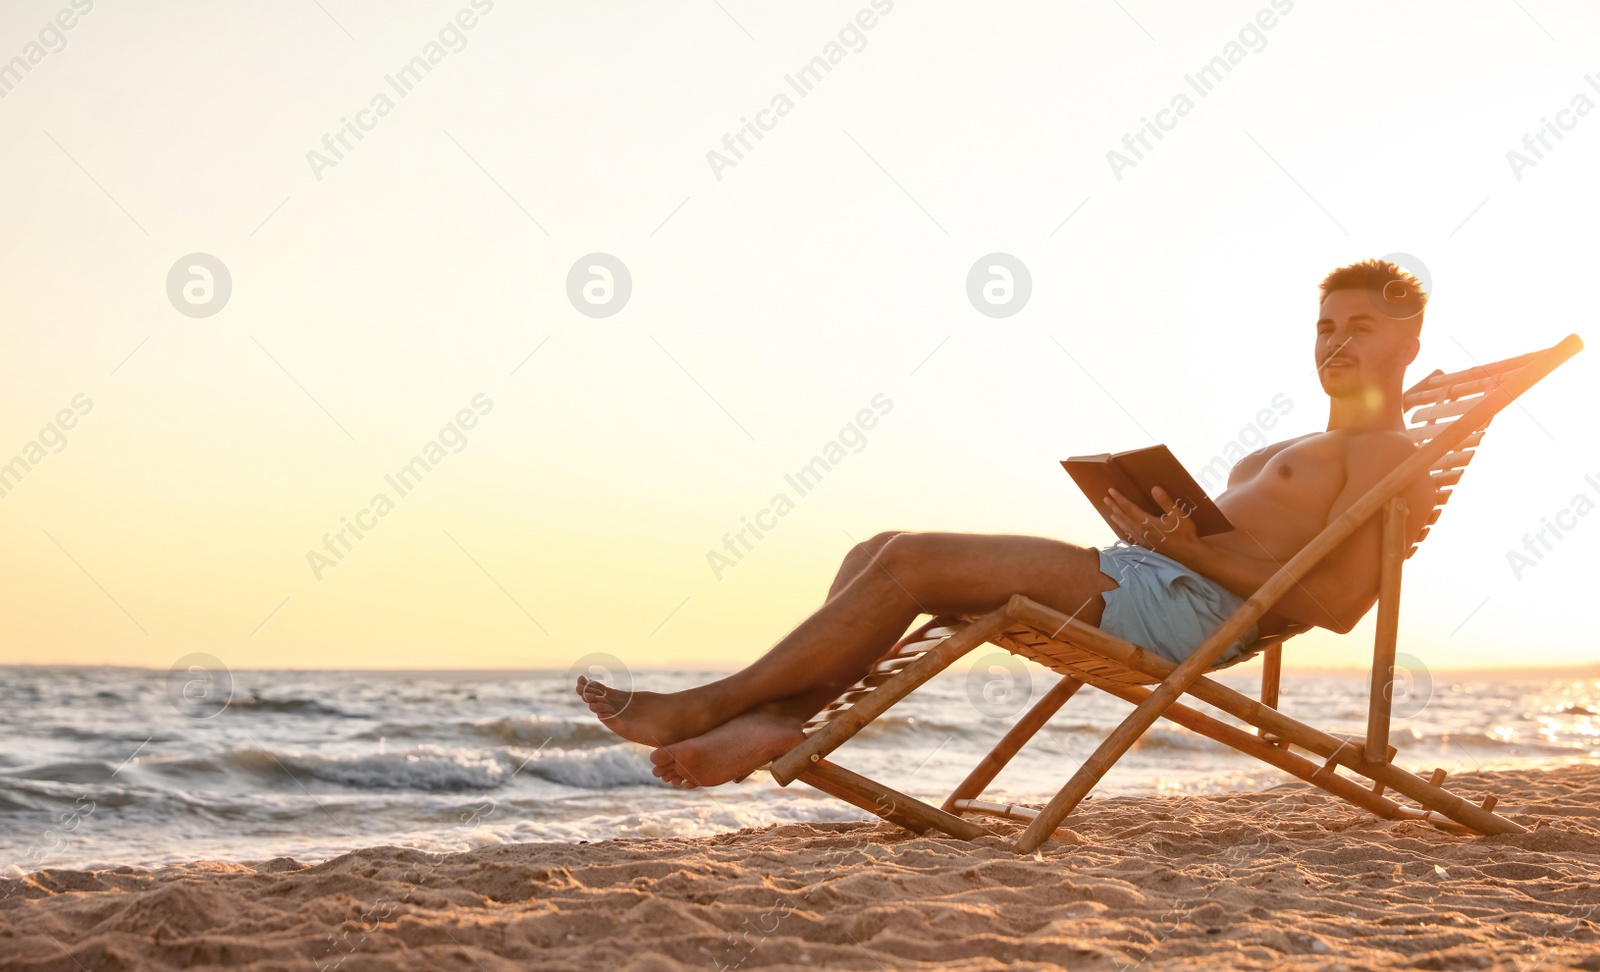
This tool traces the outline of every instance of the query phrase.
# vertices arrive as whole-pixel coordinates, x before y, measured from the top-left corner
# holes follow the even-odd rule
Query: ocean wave
[[[97,808],[122,808],[136,802],[141,798],[121,776],[112,779],[108,773],[89,782],[10,776],[0,776],[0,812],[34,812],[75,809],[81,812],[86,803]],[[6,827],[0,827],[0,841],[6,836]]]
[[[1440,733],[1412,733],[1391,737],[1391,744],[1395,745],[1402,757],[1409,753],[1426,751],[1448,753],[1458,750],[1468,753],[1483,753],[1501,756],[1512,755],[1526,756],[1531,755],[1570,756],[1592,750],[1597,746],[1593,737],[1579,738],[1566,742],[1542,739],[1525,734],[1518,734],[1510,738],[1478,732],[1444,732]]]
[[[621,838],[702,837],[744,829],[791,823],[855,823],[875,820],[874,816],[849,804],[816,794],[799,791],[766,796],[747,796],[737,800],[706,801],[617,813],[604,812],[553,820],[521,820],[507,824],[490,824],[455,839],[470,847],[509,842],[554,842],[571,843]],[[466,848],[446,845],[435,848],[437,853]]]
[[[879,717],[860,731],[857,737],[864,742],[880,739],[893,739],[909,737],[926,737],[936,739],[951,737],[968,738],[987,738],[992,735],[998,738],[998,732],[981,716],[975,713],[970,722],[945,722],[923,716],[888,714]]]
[[[3,784],[0,784],[0,812],[33,811],[39,809],[35,803],[18,799],[13,795],[8,795]]]
[[[364,718],[361,716],[352,714],[314,699],[298,698],[288,698],[276,699],[254,696],[247,698],[234,698],[228,704],[227,711],[302,715],[306,716],[348,718]]]
[[[139,774],[149,774],[180,781],[190,781],[207,774],[225,775],[239,763],[229,759],[227,754],[208,755],[154,756],[145,756],[135,764]]]
[[[111,763],[91,759],[87,760],[71,760],[29,765],[5,771],[0,776],[31,780],[81,784],[101,783],[111,778],[117,767]]]
[[[578,750],[566,749],[544,750],[531,760],[523,771],[548,781],[571,787],[590,789],[607,789],[644,784],[663,785],[653,775],[647,753],[635,746],[618,744],[596,749]]]
[[[492,740],[507,745],[533,748],[549,744],[562,748],[594,748],[616,745],[619,738],[593,717],[571,719],[551,716],[519,715],[467,721],[449,720],[405,722],[382,722],[355,733],[351,738],[365,741],[394,740],[437,740],[443,737]]]
[[[1172,728],[1157,726],[1146,731],[1134,745],[1133,749],[1137,751],[1142,750],[1147,752],[1151,750],[1191,752],[1234,752],[1231,748],[1200,734],[1179,728]]]
[[[576,720],[534,715],[527,715],[481,720],[457,725],[471,733],[510,744],[527,743],[542,745],[547,741],[561,743],[564,748],[580,748],[616,746],[618,737],[596,719],[591,717]]]
[[[577,788],[600,790],[643,784],[657,784],[646,754],[637,747],[621,744],[595,749],[543,749],[530,753],[507,748],[486,750],[425,745],[400,751],[345,754],[303,754],[248,748],[232,749],[224,759],[241,770],[261,774],[313,779],[353,789],[447,791],[496,789],[519,775]]]
[[[234,749],[227,754],[227,761],[246,771],[272,776],[286,776],[293,780],[312,779],[358,789],[402,789],[437,790],[488,789],[498,785],[509,772],[502,761],[489,754],[422,746],[408,751],[352,754],[302,754],[254,748]]]
[[[149,728],[140,727],[138,732],[129,731],[126,727],[98,729],[59,724],[55,725],[38,725],[34,727],[40,734],[53,739],[92,744],[97,747],[126,747],[131,752],[142,745],[154,745],[181,740],[181,735],[153,731]]]

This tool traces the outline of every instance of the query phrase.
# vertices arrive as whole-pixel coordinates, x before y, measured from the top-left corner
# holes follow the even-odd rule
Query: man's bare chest
[[[1252,454],[1239,463],[1230,479],[1229,494],[1247,494],[1255,501],[1291,506],[1310,511],[1326,510],[1343,489],[1346,477],[1346,444],[1338,433],[1322,432],[1276,444]]]

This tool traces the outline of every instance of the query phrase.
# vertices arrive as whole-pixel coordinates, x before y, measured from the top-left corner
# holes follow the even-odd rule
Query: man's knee
[[[926,567],[930,562],[928,558],[929,535],[910,532],[894,532],[882,535],[883,541],[873,554],[865,575],[871,577],[873,582],[884,585],[886,592],[895,595],[903,593],[919,603],[924,592]]]
[[[876,534],[867,540],[856,544],[855,550],[867,556],[877,556],[894,538],[906,535],[906,531],[885,531]]]
[[[874,560],[895,576],[911,574],[920,563],[926,563],[931,539],[928,535],[911,532],[895,532],[883,535],[884,541],[874,554]]]

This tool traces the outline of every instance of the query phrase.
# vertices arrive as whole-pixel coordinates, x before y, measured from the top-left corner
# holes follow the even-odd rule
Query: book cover
[[[1226,517],[1164,444],[1124,452],[1072,457],[1061,461],[1063,467],[1110,525],[1111,521],[1103,502],[1110,488],[1114,488],[1154,518],[1166,515],[1151,495],[1151,488],[1161,486],[1181,509],[1187,510],[1201,537],[1235,529]]]

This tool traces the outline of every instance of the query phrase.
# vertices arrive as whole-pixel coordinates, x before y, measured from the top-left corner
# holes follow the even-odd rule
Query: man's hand
[[[1187,563],[1186,556],[1195,553],[1204,546],[1190,515],[1193,511],[1192,505],[1176,503],[1162,487],[1153,487],[1151,496],[1165,512],[1160,518],[1152,517],[1132,501],[1112,488],[1104,501],[1115,529],[1124,540],[1160,552],[1180,562]]]

